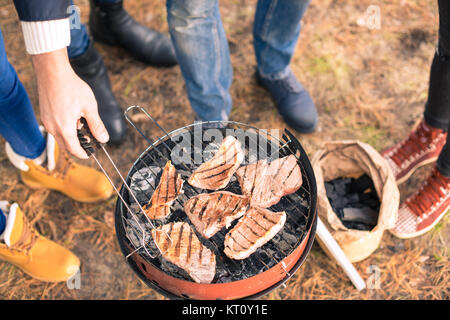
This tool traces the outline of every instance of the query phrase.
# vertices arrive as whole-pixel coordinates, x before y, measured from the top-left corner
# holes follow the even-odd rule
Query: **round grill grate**
[[[180,195],[172,206],[172,213],[165,219],[152,221],[156,227],[170,222],[185,221],[195,230],[183,208],[186,201],[196,195],[212,191],[195,188],[188,184],[186,180],[199,165],[214,153],[220,141],[211,141],[211,129],[214,136],[234,135],[241,143],[245,156],[244,165],[262,159],[272,159],[292,154],[296,156],[302,173],[303,183],[298,191],[282,198],[280,202],[268,209],[275,211],[285,211],[287,215],[286,223],[280,232],[271,240],[246,259],[242,260],[232,260],[223,253],[225,235],[237,222],[238,218],[228,229],[224,228],[207,240],[197,233],[201,242],[216,254],[216,275],[212,283],[224,283],[246,279],[269,269],[291,254],[303,240],[310,229],[315,209],[315,194],[311,193],[314,176],[307,157],[296,139],[285,135],[280,140],[266,131],[239,123],[227,122],[227,128],[206,129],[199,124],[195,124],[176,130],[161,138],[151,146],[136,160],[127,176],[127,183],[131,186],[142,206],[150,201],[153,189],[158,185],[162,169],[169,159],[185,181],[183,187],[184,193]],[[142,231],[121,201],[117,203],[121,218],[121,233],[126,235],[126,243],[149,263],[164,272],[176,278],[192,281],[185,271],[164,259],[154,244],[150,234],[151,226],[143,215],[126,189],[122,187],[121,194],[133,210],[140,223],[148,229],[144,239],[148,245],[146,251],[142,246]],[[234,176],[224,190],[238,194],[242,194],[239,184]],[[139,182],[132,179],[139,176]]]

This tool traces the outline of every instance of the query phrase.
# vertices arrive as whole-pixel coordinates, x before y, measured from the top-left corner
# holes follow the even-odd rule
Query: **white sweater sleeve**
[[[69,18],[64,19],[43,21],[21,21],[22,28],[27,52],[32,55],[45,53],[57,50],[69,46],[70,42],[70,29]]]

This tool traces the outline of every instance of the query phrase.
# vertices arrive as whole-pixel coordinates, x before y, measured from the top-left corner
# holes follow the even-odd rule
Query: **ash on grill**
[[[157,179],[162,171],[160,167],[152,166],[142,168],[133,174],[131,179],[130,188],[133,192],[138,200],[141,204],[145,204],[149,202],[150,198],[157,186]],[[131,200],[134,202],[134,199]]]
[[[276,265],[294,250],[307,234],[306,225],[310,213],[308,202],[309,192],[303,185],[296,193],[283,197],[280,202],[268,209],[275,211],[285,211],[287,215],[287,220],[282,230],[272,239],[248,258],[243,260],[234,260],[229,258],[223,253],[225,234],[232,229],[239,219],[235,221],[228,229],[224,228],[209,239],[205,239],[197,232],[184,211],[184,203],[192,197],[209,191],[193,187],[185,182],[182,193],[171,207],[171,214],[163,220],[151,220],[156,227],[171,222],[182,221],[189,223],[201,242],[216,254],[216,275],[211,283],[223,283],[245,279],[260,273]],[[176,160],[183,155],[173,153],[173,147],[177,144],[172,140],[168,138],[165,142],[147,150],[136,162],[130,174],[131,178],[128,182],[141,205],[149,202],[153,192],[157,186],[165,163],[170,159],[183,180],[187,180],[193,171],[200,164],[184,163]],[[150,231],[151,227],[128,192],[124,190],[126,199],[139,221],[146,229],[145,241],[148,245],[147,249],[155,258],[150,257],[142,247],[142,231],[127,210],[122,210],[128,238],[135,248],[139,248],[138,253],[156,267],[176,278],[192,281],[185,271],[164,259],[151,239]],[[196,148],[190,151],[186,149],[180,152],[191,152],[191,160],[196,152],[210,151],[202,156],[204,161],[211,157],[218,148],[219,144],[208,144],[202,143],[203,150]],[[224,190],[238,194],[242,194],[238,180],[234,176]],[[244,146],[247,161],[256,161]],[[288,151],[280,152],[280,157],[293,153]],[[270,149],[274,147],[273,142],[265,141]],[[304,170],[301,166],[302,174]],[[308,180],[303,183],[308,184]]]

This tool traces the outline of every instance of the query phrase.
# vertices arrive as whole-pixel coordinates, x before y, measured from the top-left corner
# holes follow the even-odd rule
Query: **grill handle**
[[[160,131],[164,133],[167,137],[170,134],[142,107],[137,105],[135,105],[127,108],[124,112],[124,116],[125,118],[140,135],[151,145],[155,142],[154,141],[145,135],[141,129],[136,125],[129,113],[134,110],[137,110],[142,113],[156,125]],[[157,140],[161,139],[159,136]]]

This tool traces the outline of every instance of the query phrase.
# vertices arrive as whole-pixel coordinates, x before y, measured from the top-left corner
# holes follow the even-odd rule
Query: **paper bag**
[[[324,143],[322,147],[313,157],[312,164],[317,182],[318,204],[318,213],[324,223],[351,262],[361,261],[366,258],[377,249],[381,241],[384,230],[394,227],[396,221],[400,198],[398,188],[392,171],[385,159],[370,145],[357,141],[338,141]],[[358,177],[365,173],[371,177],[381,203],[380,206],[377,224],[371,231],[363,231],[346,228],[332,208],[327,196],[324,182],[343,177]]]

